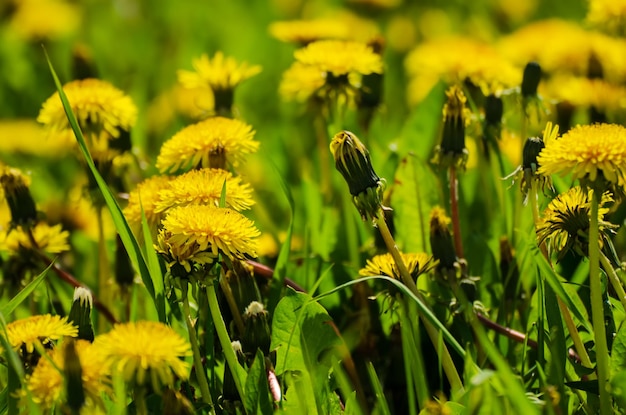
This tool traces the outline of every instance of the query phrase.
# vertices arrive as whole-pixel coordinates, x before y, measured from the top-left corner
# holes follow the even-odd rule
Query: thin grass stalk
[[[188,296],[188,282],[185,280],[181,280],[180,285],[184,317],[187,327],[192,350],[196,377],[201,394],[202,401],[210,406],[210,413],[214,414],[214,408],[206,374],[200,353],[198,340],[196,334],[195,328],[192,322]]]
[[[438,350],[439,338],[439,332],[420,312],[419,316],[423,323],[428,335],[436,349],[447,377],[450,384],[453,395],[457,393],[462,393],[464,390],[463,384],[449,352],[445,344]],[[414,295],[423,301],[423,298],[404,263],[396,244],[383,217],[382,211],[376,216],[376,224],[386,245],[389,252],[392,256],[400,272],[403,282],[411,291]]]
[[[458,200],[458,181],[456,167],[452,165],[449,169],[449,187],[450,195],[451,217],[453,228],[454,244],[457,257],[464,258],[464,251],[462,242],[459,211]]]
[[[600,250],[600,262],[608,277],[625,311],[626,311],[626,292],[615,270],[612,266],[609,260],[604,253]]]
[[[607,388],[609,375],[609,355],[604,322],[604,309],[602,295],[602,287],[600,271],[599,223],[598,221],[599,199],[599,192],[594,189],[592,196],[590,214],[589,241],[589,273],[591,297],[592,322],[595,336],[597,373],[599,386],[600,404],[600,414],[608,414],[612,413],[612,408],[611,397]]]

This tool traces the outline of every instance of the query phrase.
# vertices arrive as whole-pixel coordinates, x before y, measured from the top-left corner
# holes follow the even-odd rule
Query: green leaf
[[[371,362],[367,362],[367,369],[373,391],[376,397],[377,408],[379,413],[382,415],[391,415],[382,386],[379,380],[374,367]]]
[[[11,314],[32,292],[46,276],[49,270],[55,265],[53,261],[45,270],[34,279],[15,296],[5,305],[0,309],[0,314],[7,316]]]
[[[265,358],[262,352],[258,349],[248,373],[245,386],[245,398],[244,405],[248,414],[260,414],[265,415],[273,413],[273,405],[270,394],[266,373]]]
[[[611,379],[621,373],[626,372],[626,328],[623,324],[618,331],[615,337],[613,342],[613,346],[611,354]]]
[[[155,292],[155,282],[152,280],[158,278],[158,276],[152,276],[148,268],[139,246],[112,192],[109,188],[97,169],[91,156],[75,115],[73,111],[54,68],[46,52],[46,58],[60,98],[68,119],[70,125],[76,138],[81,152],[98,186],[109,209],[117,230],[124,245],[134,266],[138,271],[146,288],[153,299],[161,322],[165,322],[166,320],[164,301],[157,300],[162,297],[162,293]]]

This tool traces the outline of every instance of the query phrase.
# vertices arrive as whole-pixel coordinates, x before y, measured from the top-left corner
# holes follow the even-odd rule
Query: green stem
[[[228,281],[226,278],[221,278],[219,282],[221,287],[222,291],[232,313],[235,324],[240,335],[243,335],[244,331],[244,325],[241,313],[238,305],[235,299],[232,291]]]
[[[439,348],[439,333],[436,327],[420,313],[419,315],[430,339],[437,351],[443,367],[452,389],[453,395],[457,393],[462,393],[464,390],[463,384],[449,352],[445,344],[441,344],[441,348]],[[389,252],[392,256],[400,272],[403,282],[411,291],[416,296],[425,304],[426,303],[423,298],[411,276],[402,258],[395,242],[384,219],[383,211],[380,211],[376,219],[376,223]]]
[[[216,331],[226,359],[235,383],[235,385],[242,401],[245,399],[244,388],[245,381],[240,378],[240,374],[238,370],[239,364],[231,343],[231,340],[229,336],[219,307],[215,286],[212,282],[207,285],[207,296],[209,307]]]
[[[607,275],[621,303],[626,311],[626,292],[615,270],[611,264],[609,260],[604,254],[605,253],[600,252],[600,260],[601,264]]]
[[[590,266],[589,273],[591,297],[592,325],[594,329],[596,348],[596,353],[597,373],[599,385],[600,405],[601,414],[608,414],[612,413],[611,397],[607,389],[607,385],[609,376],[609,355],[604,322],[604,311],[602,295],[602,286],[599,266],[600,262],[598,209],[599,211],[599,193],[595,189],[592,194],[590,217],[589,238],[589,262]]]
[[[110,291],[107,285],[107,277],[109,269],[105,238],[104,234],[103,207],[96,205],[98,230],[98,296],[104,305],[108,305],[110,303],[108,294]],[[104,332],[106,323],[104,319],[98,319],[98,324],[99,332]]]
[[[212,397],[209,389],[208,382],[200,353],[198,341],[195,329],[192,320],[188,297],[188,282],[184,280],[180,280],[181,287],[183,311],[185,321],[188,329],[190,341],[192,348],[195,370],[196,378],[200,389],[203,402],[211,406],[211,413],[214,413],[214,409],[212,401]]]
[[[460,220],[458,202],[458,181],[455,167],[450,165],[449,174],[450,205],[451,207],[451,217],[453,228],[455,250],[458,258],[465,258],[464,253],[461,234]]]
[[[137,385],[134,390],[134,401],[136,410],[136,414],[141,415],[147,415],[148,413],[146,402],[146,398],[145,387],[142,385]]]

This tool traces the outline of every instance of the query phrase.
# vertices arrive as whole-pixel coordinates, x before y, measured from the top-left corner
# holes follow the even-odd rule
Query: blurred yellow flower
[[[359,271],[359,276],[375,276],[382,275],[401,280],[400,272],[391,254],[387,253],[381,255],[377,255],[366,261],[366,266]],[[436,266],[436,263],[431,256],[425,253],[401,253],[401,256],[411,276],[415,279],[419,276],[428,272]]]
[[[337,19],[329,18],[320,18],[311,20],[297,20],[273,22],[269,27],[269,31],[272,36],[280,41],[300,44],[305,45],[314,41],[325,39],[345,39],[350,37],[349,28],[341,23]]]
[[[67,321],[67,317],[54,316],[49,314],[37,315],[15,321],[7,324],[7,340],[15,350],[23,349],[26,353],[32,353],[35,348],[35,344],[46,344],[53,340],[57,340],[65,336],[76,337],[78,332],[77,327]]]
[[[159,134],[165,131],[173,122],[176,116],[181,116],[193,121],[199,121],[215,114],[215,99],[212,90],[208,88],[185,88],[177,84],[156,97],[149,105],[146,116],[148,128],[154,133]]]
[[[187,341],[169,326],[158,322],[144,321],[116,324],[112,330],[95,338],[93,346],[98,350],[106,364],[110,365],[112,371],[121,373],[127,382],[142,385],[148,384],[152,386],[154,392],[160,393],[165,386],[173,386],[176,379],[187,380],[189,376],[189,364],[182,359],[191,355],[191,349]]]
[[[229,164],[236,166],[244,159],[246,155],[255,152],[260,144],[252,139],[255,133],[250,126],[239,120],[221,117],[213,117],[184,128],[163,144],[156,162],[156,167],[162,172],[173,172],[179,169],[188,169],[198,167],[204,167],[225,168]]]
[[[248,257],[256,257],[257,243],[256,239],[260,234],[252,221],[236,211],[230,209],[204,205],[189,205],[170,209],[163,221],[163,226],[158,235],[158,251],[166,257],[170,266],[176,263],[180,264],[190,273],[192,262],[201,264],[212,263],[220,253],[232,259],[244,259]]]
[[[156,211],[156,207],[159,200],[159,192],[167,187],[167,185],[172,178],[169,176],[153,176],[139,183],[136,188],[132,190],[129,194],[128,204],[123,210],[124,215],[131,226],[138,234],[141,227],[142,216],[141,212],[142,208],[148,224],[151,228],[155,228],[161,217],[160,213]]]
[[[62,373],[66,365],[64,354],[65,349],[68,345],[67,341],[60,346],[48,352],[48,358],[42,357],[33,371],[31,375],[27,375],[20,395],[23,400],[29,398],[25,390],[29,391],[33,401],[43,410],[49,410],[55,405],[65,401],[66,397],[65,379]],[[97,406],[101,405],[101,394],[111,392],[110,381],[110,370],[98,348],[93,346],[91,342],[84,340],[76,340],[75,346],[81,369],[81,377],[86,399],[84,410],[86,411]]]
[[[561,138],[545,141],[545,147],[537,158],[539,165],[538,173],[544,175],[559,174],[564,175],[569,173],[573,174],[574,179],[582,179],[594,182],[599,178],[621,187],[625,186],[626,158],[626,128],[620,125],[610,124],[579,125],[565,133]]]
[[[38,222],[35,226],[31,227],[30,231],[21,226],[1,232],[0,233],[0,251],[7,251],[11,254],[15,255],[24,250],[35,250],[39,249],[50,254],[57,254],[68,251],[70,247],[68,243],[69,232],[63,229],[61,224],[51,226],[45,222]],[[33,239],[37,246],[33,248]]]
[[[244,61],[240,63],[235,59],[231,57],[225,57],[222,51],[217,51],[212,59],[209,59],[208,55],[204,54],[192,61],[194,71],[178,70],[178,79],[181,85],[186,88],[198,88],[207,87],[215,91],[232,89],[247,79],[261,72],[261,67],[258,65],[250,65]]]
[[[0,141],[0,151],[4,153],[13,153],[34,155],[52,158],[58,158],[64,156],[66,152],[74,147],[75,141],[74,137],[68,137],[72,140],[60,140],[48,139],[44,130],[41,125],[32,119],[4,119],[0,121],[0,137],[4,137]]]
[[[279,86],[279,94],[287,101],[296,101],[303,102],[307,100],[311,97],[325,85],[326,79],[326,74],[318,69],[317,67],[305,65],[299,62],[294,62],[283,74],[281,82]]]
[[[21,38],[28,40],[32,40],[55,39],[69,35],[75,32],[80,25],[82,17],[80,8],[78,7],[79,3],[62,0],[8,0],[15,8],[9,22],[9,27],[11,31]]]
[[[383,70],[382,58],[379,54],[375,53],[371,46],[364,43],[352,41],[328,40],[323,40],[312,43],[301,49],[297,50],[294,54],[296,61],[309,66],[316,68],[320,71],[331,75],[335,77],[346,76],[350,74],[355,74],[365,75],[373,73],[381,74]]]
[[[624,25],[626,24],[626,1],[622,0],[588,0],[589,8],[587,16],[587,21],[601,30],[605,30],[622,36],[626,34]]]
[[[599,110],[608,112],[622,111],[626,106],[626,90],[625,86],[610,83],[602,79],[590,79],[586,77],[567,75],[555,75],[540,84],[539,92],[542,96],[578,107],[593,107]]]
[[[225,201],[226,207],[239,211],[248,209],[255,203],[251,196],[252,188],[238,177],[234,177],[230,172],[220,169],[204,169],[192,170],[174,178],[166,183],[163,189],[159,191],[154,213],[161,213],[174,207],[195,204],[209,205],[219,207],[222,191],[225,185]]]

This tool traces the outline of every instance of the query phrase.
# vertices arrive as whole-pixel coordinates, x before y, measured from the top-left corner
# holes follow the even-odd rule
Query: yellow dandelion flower
[[[597,27],[619,35],[624,35],[624,25],[626,22],[626,1],[622,0],[589,0],[589,8],[587,16],[587,21]]]
[[[97,79],[85,79],[68,82],[63,88],[65,93],[89,144],[93,153],[101,153],[113,148],[111,141],[122,138],[122,132],[128,133],[133,126],[137,117],[137,109],[131,98],[107,82]],[[37,121],[41,123],[48,129],[50,136],[60,140],[68,140],[73,134],[58,94],[57,92],[44,103],[38,116]]]
[[[69,232],[63,229],[61,224],[51,226],[44,222],[38,222],[35,226],[30,228],[30,236],[28,229],[24,229],[21,225],[0,234],[0,251],[7,251],[12,254],[17,254],[22,251],[39,249],[50,254],[58,254],[68,251],[70,247],[68,242]],[[33,247],[32,240],[36,243],[36,247]]]
[[[594,182],[600,177],[614,185],[622,187],[625,185],[626,158],[626,128],[622,126],[613,124],[578,125],[567,132],[560,138],[547,141],[544,148],[537,158],[539,165],[538,173],[544,175],[572,173],[574,178],[587,180]]]
[[[127,382],[142,385],[150,382],[155,392],[161,391],[164,386],[173,386],[176,379],[186,380],[189,376],[189,364],[182,359],[191,355],[190,346],[186,340],[170,327],[158,322],[142,321],[122,324],[116,324],[112,330],[107,333],[96,337],[93,346],[97,348],[113,372],[119,371]]]
[[[67,317],[54,316],[49,314],[33,316],[15,321],[7,324],[7,340],[15,350],[22,348],[28,353],[32,353],[36,343],[46,344],[53,340],[57,340],[65,336],[76,337],[78,331],[77,327],[67,321]]]
[[[150,103],[146,115],[148,128],[157,135],[163,133],[173,122],[176,117],[180,115],[192,121],[198,121],[215,114],[215,98],[211,89],[207,88],[185,88],[178,84],[160,94]]]
[[[237,166],[244,158],[248,154],[255,152],[260,144],[253,139],[255,133],[250,126],[239,120],[221,117],[214,117],[184,128],[163,144],[155,166],[162,172],[172,172],[181,169],[187,169],[195,167],[206,167],[225,168],[227,163]]]
[[[571,248],[580,256],[587,256],[588,250],[589,215],[591,208],[591,191],[585,192],[581,187],[576,186],[552,200],[544,212],[537,227],[537,239],[539,244],[546,242],[553,251],[557,253],[559,262]],[[608,213],[609,209],[604,206],[614,200],[607,191],[602,196],[598,212],[600,247],[609,239],[608,235],[616,226],[604,220],[604,216]]]
[[[215,91],[232,89],[244,81],[261,72],[261,67],[257,65],[249,65],[245,62],[240,63],[235,59],[231,57],[226,57],[221,51],[217,51],[212,59],[209,59],[208,55],[204,54],[191,62],[195,71],[178,70],[178,81],[186,88],[197,88],[208,87]]]
[[[295,101],[302,102],[306,101],[319,91],[326,84],[326,73],[316,67],[303,64],[299,62],[295,62],[283,73],[279,89],[279,94],[287,101]]]
[[[371,46],[364,43],[352,41],[328,40],[325,40],[312,43],[301,49],[297,50],[294,54],[296,60],[303,64],[314,67],[323,72],[330,74],[335,77],[343,76],[355,73],[362,75],[366,75],[374,73],[382,74],[383,70],[382,58],[379,54],[375,53]]]
[[[9,27],[11,31],[21,38],[28,40],[55,39],[69,35],[75,32],[81,24],[81,11],[77,4],[68,1],[60,0],[20,0],[13,2],[16,7],[9,21]]]
[[[73,147],[75,140],[67,141],[47,139],[45,131],[39,123],[31,119],[5,119],[0,121],[0,137],[4,137],[0,142],[0,150],[4,153],[13,153],[34,155],[52,158],[60,158]]]
[[[195,204],[201,204],[219,207],[223,186],[226,188],[225,200],[226,206],[238,211],[248,209],[254,204],[251,196],[252,188],[238,177],[234,177],[230,172],[220,169],[200,169],[190,171],[171,180],[165,186],[158,194],[158,201],[154,209],[155,213],[161,213],[173,207]]]
[[[161,216],[156,210],[157,203],[159,202],[159,192],[167,187],[167,185],[172,178],[168,176],[153,176],[139,183],[136,188],[129,193],[128,203],[123,212],[130,225],[135,229],[140,229],[142,217],[141,213],[142,208],[150,227],[154,227],[160,220]]]
[[[359,271],[359,275],[364,276],[373,276],[382,275],[401,280],[400,272],[391,254],[387,253],[381,255],[377,255],[372,258],[367,260],[366,266]],[[436,263],[430,255],[423,253],[401,253],[401,256],[411,276],[415,279],[420,275],[427,273],[436,266]]]
[[[190,205],[171,209],[163,221],[163,227],[158,236],[158,250],[168,258],[170,264],[178,263],[184,266],[188,273],[191,269],[191,262],[202,264],[213,262],[220,252],[232,259],[244,259],[248,257],[256,257],[257,243],[256,239],[260,234],[252,221],[236,211],[230,209],[204,205]]]
[[[65,341],[62,346],[49,351],[48,358],[41,358],[31,374],[26,377],[23,387],[28,390],[34,402],[45,410],[50,409],[56,404],[65,400],[64,376],[62,372],[65,367],[64,350],[67,345]],[[81,378],[83,385],[86,400],[84,408],[91,408],[101,405],[101,394],[111,391],[109,374],[110,370],[98,348],[93,346],[91,342],[84,340],[76,340],[75,346],[82,372]],[[27,396],[24,390],[20,394],[24,400]]]
[[[412,105],[419,103],[440,79],[450,84],[461,83],[468,81],[480,88],[485,96],[521,84],[521,72],[491,45],[475,40],[457,36],[448,36],[430,40],[419,45],[408,54],[404,64],[409,76],[408,99]]]
[[[614,84],[601,79],[590,79],[586,77],[567,75],[562,74],[553,76],[548,80],[540,85],[540,94],[563,103],[566,103],[576,107],[593,107],[602,111],[619,111],[623,110],[626,99],[626,90],[623,86]]]
[[[349,27],[339,23],[338,19],[328,18],[321,18],[310,20],[303,20],[281,21],[272,23],[269,28],[270,34],[275,38],[281,41],[295,43],[303,45],[316,41],[326,39],[345,39],[350,38]]]

